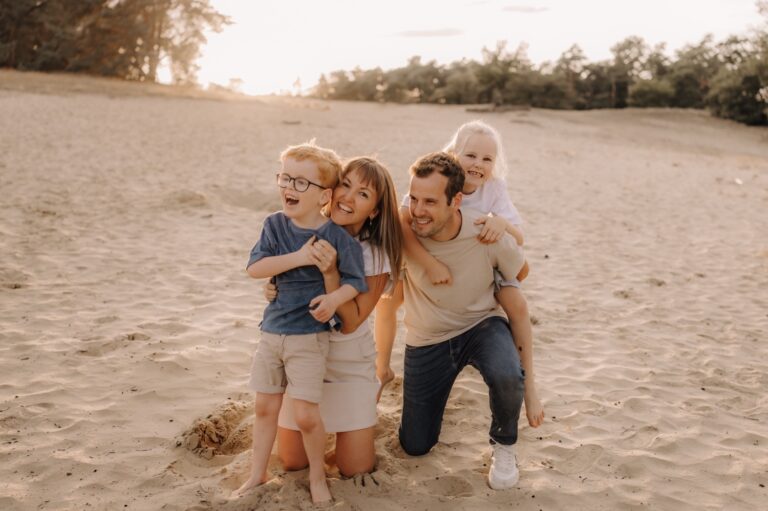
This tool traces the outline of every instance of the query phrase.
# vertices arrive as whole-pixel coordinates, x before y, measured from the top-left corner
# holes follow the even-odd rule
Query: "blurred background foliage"
[[[707,108],[715,115],[752,125],[768,125],[768,0],[756,2],[763,23],[748,36],[732,36],[718,43],[708,34],[700,42],[687,45],[668,58],[663,44],[650,46],[639,36],[628,37],[611,48],[613,57],[607,61],[589,62],[578,44],[568,48],[557,60],[536,66],[528,59],[525,44],[510,50],[502,40],[494,49],[483,48],[481,61],[463,60],[440,66],[433,61],[425,63],[413,56],[404,67],[385,71],[380,68],[340,70],[321,76],[312,93],[317,98],[367,101],[466,104],[491,103],[500,110],[510,105],[558,109],[581,109],[643,107]]]
[[[520,106],[559,109],[651,107],[707,108],[715,115],[752,125],[768,125],[768,0],[758,0],[757,5],[761,24],[746,36],[735,35],[717,43],[710,35],[667,56],[664,44],[651,46],[638,36],[628,37],[611,47],[612,59],[590,63],[579,46],[571,46],[555,61],[535,65],[528,59],[526,44],[511,50],[503,40],[493,48],[483,48],[481,61],[465,59],[442,66],[414,55],[404,67],[386,70],[380,68],[339,70],[321,76],[311,93],[314,98],[405,103],[492,104],[498,109]],[[220,31],[232,20],[216,11],[207,0],[0,0],[0,66],[26,70],[79,72],[142,81],[157,81],[160,63],[168,65],[174,84],[195,84],[200,47],[206,42],[205,31]]]
[[[192,84],[196,82],[197,60],[200,48],[206,41],[205,30],[219,31],[231,21],[212,8],[207,0],[0,0],[0,66],[24,70],[81,72],[138,81],[157,81],[159,65],[168,64],[174,84]]]

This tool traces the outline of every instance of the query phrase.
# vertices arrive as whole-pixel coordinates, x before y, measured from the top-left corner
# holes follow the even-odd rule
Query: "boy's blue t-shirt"
[[[260,238],[251,251],[247,267],[265,257],[282,255],[298,251],[312,235],[329,242],[337,250],[337,262],[341,279],[341,285],[350,284],[361,293],[367,291],[364,271],[362,250],[359,243],[343,229],[329,220],[316,230],[297,227],[283,212],[277,212],[268,216],[265,220]],[[278,297],[265,308],[261,329],[266,332],[287,335],[306,334],[330,330],[330,323],[320,323],[311,316],[308,304],[315,297],[326,293],[322,274],[316,266],[310,265],[292,269],[273,277],[278,289]]]

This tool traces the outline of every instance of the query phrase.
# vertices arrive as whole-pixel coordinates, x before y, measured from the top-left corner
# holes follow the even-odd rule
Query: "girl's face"
[[[462,192],[467,193],[472,193],[480,186],[486,182],[491,176],[495,165],[497,148],[494,139],[488,135],[476,133],[470,136],[467,140],[458,156],[461,167],[465,174],[465,183]]]
[[[353,236],[359,234],[366,219],[375,217],[378,213],[377,205],[379,199],[378,194],[373,188],[371,183],[362,183],[359,171],[353,170],[345,175],[333,192],[330,215],[333,222],[344,227]]]

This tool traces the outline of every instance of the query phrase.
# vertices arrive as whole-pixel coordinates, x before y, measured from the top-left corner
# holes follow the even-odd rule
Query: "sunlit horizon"
[[[579,45],[590,62],[611,58],[610,47],[629,36],[640,36],[650,45],[665,43],[668,56],[686,45],[698,43],[706,34],[712,34],[717,42],[731,35],[746,35],[761,22],[754,0],[712,1],[699,2],[650,0],[641,5],[603,0],[587,0],[577,3],[558,0],[533,2],[463,1],[452,10],[445,9],[445,3],[436,1],[412,2],[396,0],[387,4],[342,0],[328,4],[298,0],[282,2],[245,2],[234,0],[213,0],[212,4],[221,12],[232,17],[234,23],[219,33],[208,33],[208,43],[202,49],[198,78],[201,85],[234,85],[247,94],[306,93],[316,84],[320,76],[338,70],[381,68],[385,70],[404,66],[411,57],[420,56],[423,62],[434,61],[442,65],[463,59],[482,60],[482,48],[494,48],[498,41],[506,41],[510,51],[526,43],[528,56],[535,65],[555,60],[573,44]]]

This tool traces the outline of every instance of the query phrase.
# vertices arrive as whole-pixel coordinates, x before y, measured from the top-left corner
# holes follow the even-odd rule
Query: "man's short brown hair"
[[[458,161],[451,155],[445,152],[433,152],[418,159],[409,169],[412,176],[423,178],[428,176],[437,171],[442,175],[448,178],[448,183],[445,190],[448,205],[463,188],[465,179],[464,173]]]

